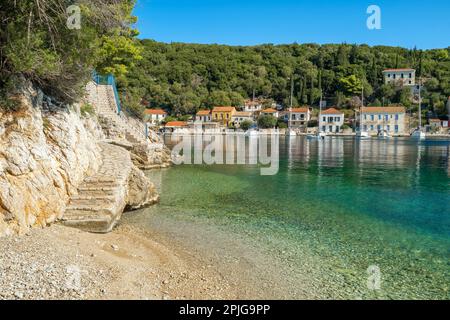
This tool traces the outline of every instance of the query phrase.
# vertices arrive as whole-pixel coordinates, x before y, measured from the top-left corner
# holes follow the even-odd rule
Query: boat
[[[388,131],[387,130],[383,130],[379,132],[377,136],[380,138],[385,139],[387,139],[391,137]]]
[[[359,129],[356,133],[356,138],[361,140],[370,139],[371,136],[370,136],[369,132],[366,131],[361,128],[364,128],[363,123],[363,116],[364,98],[364,88],[362,88],[361,100],[360,119],[360,131]]]
[[[257,136],[259,135],[259,131],[255,129],[251,129],[247,131],[245,135],[248,136]]]
[[[296,131],[292,129],[288,129],[286,132],[286,135],[289,136],[297,136],[297,135]]]
[[[318,133],[313,135],[313,134],[308,135],[307,138],[311,140],[324,140],[327,136],[328,135],[324,132],[318,132]]]
[[[419,125],[417,129],[411,134],[412,138],[418,140],[424,140],[426,139],[426,135],[424,131],[423,133],[422,126],[422,108],[421,104],[422,102],[421,93],[422,85],[421,87],[421,83],[419,80],[419,108],[418,112],[419,116]]]
[[[420,128],[416,130],[411,134],[412,138],[419,140],[424,140],[426,139],[426,135],[425,132],[423,132]]]

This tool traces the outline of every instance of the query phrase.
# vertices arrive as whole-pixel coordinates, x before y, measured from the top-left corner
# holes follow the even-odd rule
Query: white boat
[[[286,133],[287,136],[297,136],[297,135],[296,131],[292,130],[293,129],[288,129]]]
[[[307,136],[308,139],[315,140],[324,140],[327,136],[328,135],[324,132],[320,132],[314,135],[311,134]]]
[[[426,139],[426,135],[422,130],[418,129],[419,130],[414,131],[411,136],[415,139],[421,140],[425,140]]]
[[[383,139],[387,139],[391,137],[388,131],[387,130],[383,130],[378,133],[378,137]]]
[[[370,139],[370,134],[366,131],[360,131],[356,132],[356,138],[363,140],[366,139]]]

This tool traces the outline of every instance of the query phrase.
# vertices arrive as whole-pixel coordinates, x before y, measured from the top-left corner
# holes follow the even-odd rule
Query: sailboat
[[[288,113],[288,129],[286,133],[287,136],[297,136],[297,135],[296,131],[291,128],[291,119],[292,115],[293,99],[294,83],[294,79],[292,74],[291,79],[291,90],[290,103],[290,107]]]
[[[360,127],[358,131],[356,133],[356,138],[361,139],[368,139],[370,138],[370,134],[366,131],[363,130],[363,117],[364,99],[364,88],[362,88],[361,102],[360,115]]]
[[[415,139],[420,140],[424,140],[426,139],[426,135],[424,131],[423,133],[422,126],[422,112],[421,101],[422,103],[421,94],[421,88],[422,90],[421,82],[419,82],[419,111],[418,109],[419,117],[419,125],[417,129],[413,132],[411,136]]]
[[[314,135],[312,134],[308,135],[307,138],[313,140],[324,140],[327,135],[326,132],[322,132],[320,124],[320,118],[322,114],[322,94],[321,92],[320,103],[319,121],[319,124],[318,133]]]

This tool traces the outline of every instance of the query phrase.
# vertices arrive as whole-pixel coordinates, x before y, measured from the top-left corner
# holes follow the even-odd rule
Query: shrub
[[[93,106],[87,102],[80,107],[80,112],[82,116],[86,116],[93,115],[95,114],[95,110]]]

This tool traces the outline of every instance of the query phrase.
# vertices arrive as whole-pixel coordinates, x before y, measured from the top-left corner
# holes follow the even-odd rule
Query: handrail
[[[96,84],[101,85],[111,85],[113,89],[115,99],[117,107],[117,113],[120,114],[122,110],[121,106],[120,97],[117,89],[116,82],[114,75],[110,74],[106,75],[107,76],[98,74],[95,70],[92,74],[92,79]]]

